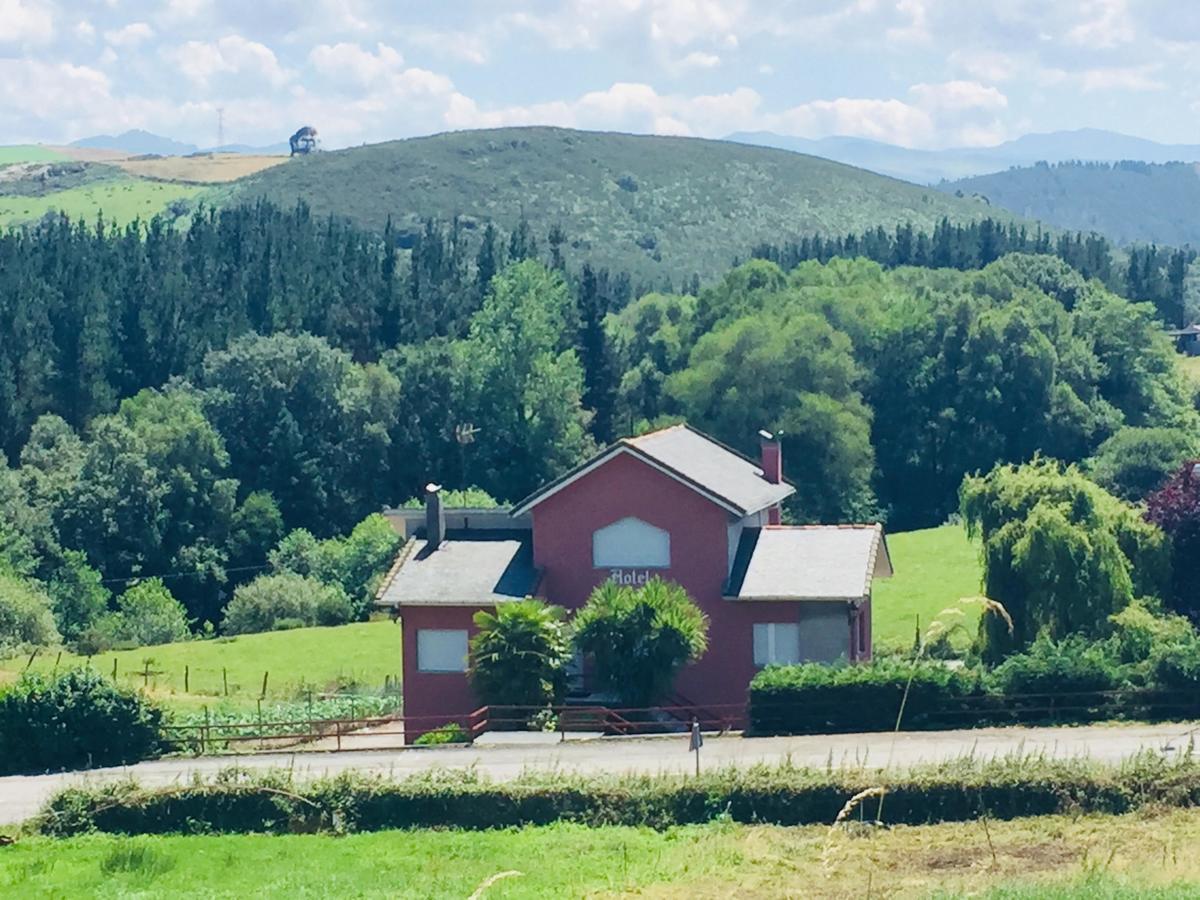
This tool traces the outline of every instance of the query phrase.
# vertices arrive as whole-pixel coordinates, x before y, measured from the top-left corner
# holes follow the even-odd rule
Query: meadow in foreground
[[[566,825],[486,832],[397,831],[350,835],[123,837],[98,834],[63,840],[28,837],[0,850],[0,895],[27,897],[83,896],[109,898],[136,896],[207,897],[467,897],[486,881],[492,881],[480,896],[502,898],[603,896],[694,897],[924,897],[1193,897],[1200,891],[1200,861],[1188,849],[1200,835],[1200,810],[1160,815],[1060,817],[872,830],[831,831],[825,826],[793,828],[715,824],[664,830]]]

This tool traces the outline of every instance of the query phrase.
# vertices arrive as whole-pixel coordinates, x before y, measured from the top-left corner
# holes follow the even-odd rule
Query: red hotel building
[[[795,491],[783,478],[780,442],[763,432],[760,461],[751,460],[689,427],[680,425],[617,442],[508,510],[443,509],[436,487],[431,486],[425,510],[390,510],[387,514],[407,540],[379,592],[376,604],[390,609],[402,624],[404,715],[457,718],[479,707],[467,679],[467,650],[476,611],[534,594],[570,610],[581,607],[595,587],[609,578],[636,585],[655,575],[682,585],[710,619],[709,651],[681,673],[676,686],[682,701],[699,706],[744,703],[749,682],[759,668],[772,663],[870,659],[871,649],[871,594],[873,578],[890,576],[892,569],[881,525],[781,526],[780,503]]]

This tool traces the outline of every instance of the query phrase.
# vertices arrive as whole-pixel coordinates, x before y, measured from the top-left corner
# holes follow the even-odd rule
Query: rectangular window
[[[800,629],[798,623],[756,623],[753,627],[753,645],[754,663],[758,668],[773,664],[794,664],[800,662]]]
[[[468,640],[468,631],[461,630],[421,629],[417,634],[417,655],[418,671],[425,673],[463,673],[467,671]]]

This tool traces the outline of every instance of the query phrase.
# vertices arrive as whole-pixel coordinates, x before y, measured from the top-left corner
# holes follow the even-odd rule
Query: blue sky
[[[651,0],[392,0],[158,0],[0,0],[0,142],[61,142],[96,133],[142,128],[203,145],[216,143],[217,108],[223,108],[228,142],[276,143],[301,124],[315,124],[329,148],[460,128],[531,124],[709,136],[760,129],[808,137],[850,133],[915,147],[989,145],[1031,131],[1099,126],[1169,142],[1200,142],[1200,5],[1182,0]]]

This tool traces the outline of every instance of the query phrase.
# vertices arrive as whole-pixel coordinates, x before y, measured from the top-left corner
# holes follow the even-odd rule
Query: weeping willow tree
[[[1169,549],[1162,531],[1144,521],[1138,509],[1118,499],[1087,479],[1077,467],[1039,458],[1021,466],[999,465],[985,476],[967,477],[960,490],[961,508],[971,536],[981,538],[985,594],[1004,605],[1012,619],[1012,627],[993,616],[986,616],[980,625],[984,657],[992,662],[1029,645],[1040,632],[1058,640],[1073,633],[1099,637],[1109,630],[1109,616],[1122,610],[1136,597],[1161,596],[1170,574]]]

